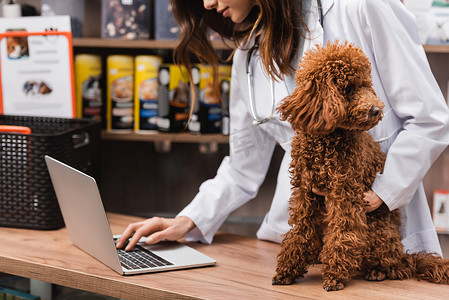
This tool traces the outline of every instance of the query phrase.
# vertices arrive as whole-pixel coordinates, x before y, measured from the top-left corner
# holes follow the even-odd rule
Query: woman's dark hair
[[[295,71],[291,63],[297,55],[299,40],[307,29],[300,10],[301,4],[294,4],[301,0],[256,0],[256,5],[245,20],[239,24],[233,23],[229,18],[225,18],[214,10],[208,10],[204,8],[202,0],[171,0],[173,13],[180,26],[181,33],[179,42],[174,52],[175,63],[183,65],[190,69],[191,64],[190,60],[192,55],[196,56],[200,61],[211,65],[216,73],[216,67],[220,61],[218,54],[209,41],[209,28],[220,34],[223,38],[234,42],[235,46],[244,46],[254,36],[260,34],[259,43],[259,52],[266,70],[272,77],[280,79],[282,74],[291,74]]]

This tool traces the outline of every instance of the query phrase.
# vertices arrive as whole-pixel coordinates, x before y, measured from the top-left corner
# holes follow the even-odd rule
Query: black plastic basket
[[[0,125],[24,126],[31,129],[31,134],[23,134],[0,131],[0,226],[49,230],[63,227],[64,223],[44,159],[44,155],[49,155],[96,178],[98,167],[98,161],[101,126],[100,122],[94,120],[16,116],[0,115]]]

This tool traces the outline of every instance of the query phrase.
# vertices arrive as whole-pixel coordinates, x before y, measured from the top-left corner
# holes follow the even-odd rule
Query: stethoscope
[[[249,49],[247,57],[246,66],[246,70],[248,85],[248,92],[249,96],[250,110],[253,120],[252,125],[257,126],[265,123],[272,119],[274,115],[275,109],[275,99],[274,82],[273,78],[270,77],[271,102],[272,106],[271,112],[266,118],[261,118],[257,115],[255,105],[254,97],[253,92],[252,75],[253,75],[250,67],[251,59],[254,53],[259,48],[258,37],[256,37],[255,40],[254,45]],[[321,4],[321,0],[317,0],[320,17],[320,23],[323,28],[323,13]]]

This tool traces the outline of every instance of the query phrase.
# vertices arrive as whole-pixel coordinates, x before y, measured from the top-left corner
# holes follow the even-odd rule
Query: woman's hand
[[[174,218],[163,218],[155,217],[139,222],[130,224],[123,232],[116,245],[117,248],[122,249],[128,239],[130,240],[124,251],[130,251],[142,237],[147,236],[145,243],[150,244],[154,244],[164,239],[174,241],[182,238],[191,230],[196,226],[191,219],[185,216],[181,216]]]
[[[369,213],[375,210],[381,206],[383,202],[381,198],[374,192],[374,191],[370,190],[367,192],[365,192],[364,197],[364,202],[366,211]],[[319,190],[315,188],[312,188],[312,192],[317,195],[322,196],[326,196],[326,194]]]
[[[368,213],[373,211],[380,207],[381,206],[383,202],[382,200],[374,191],[370,190],[367,192],[365,192],[364,202],[365,204],[365,208]]]

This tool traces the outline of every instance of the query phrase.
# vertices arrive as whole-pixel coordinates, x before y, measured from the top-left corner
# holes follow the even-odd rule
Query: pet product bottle
[[[222,98],[221,84],[224,79],[229,81],[231,70],[231,66],[225,65],[219,65],[218,70],[217,79],[220,84],[219,90],[215,90],[216,87],[213,86],[212,68],[209,66],[202,66],[200,74],[200,98],[199,119],[201,126],[201,133],[220,133],[222,129],[223,99]]]
[[[112,55],[107,58],[107,130],[132,131],[133,127],[134,103],[134,99],[133,95],[134,89],[134,60],[132,56],[124,55]]]
[[[80,118],[93,118],[99,120],[102,118],[102,109],[103,105],[102,100],[102,65],[101,56],[90,54],[79,54],[75,56],[75,84],[77,115]]]
[[[193,86],[195,90],[195,93],[190,96],[195,97],[195,99],[191,98],[191,107],[193,104],[192,113],[188,125],[189,132],[190,132],[194,134],[200,134],[201,132],[201,122],[200,124],[198,113],[199,115],[200,99],[200,72],[201,66],[199,65],[194,65],[196,66],[192,66],[192,71],[191,69],[192,76]]]
[[[188,72],[185,68],[171,64],[161,66],[159,73],[159,90],[158,107],[159,115],[157,123],[158,129],[159,131],[168,132],[179,132],[185,129],[186,127],[189,115],[189,106],[191,97],[190,92]]]
[[[134,102],[134,129],[137,131],[146,131],[157,130],[158,102],[158,88],[159,90],[158,76],[159,68],[162,63],[162,58],[158,56],[143,55],[135,56],[135,79]]]

